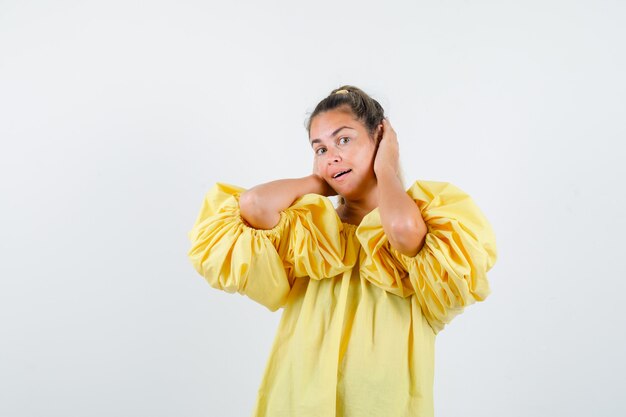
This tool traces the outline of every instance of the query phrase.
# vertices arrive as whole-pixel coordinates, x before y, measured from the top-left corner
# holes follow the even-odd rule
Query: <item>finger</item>
[[[392,130],[393,130],[393,128],[390,123],[388,119],[389,118],[385,118],[383,119],[383,123],[385,127],[386,128]]]
[[[393,132],[393,129],[390,124],[388,120],[385,117],[382,122],[382,126],[383,132],[386,134]]]
[[[385,118],[383,121],[386,129],[388,129],[392,131],[394,130],[390,123],[388,119]]]

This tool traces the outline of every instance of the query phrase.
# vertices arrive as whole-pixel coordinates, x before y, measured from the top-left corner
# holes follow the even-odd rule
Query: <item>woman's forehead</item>
[[[352,113],[346,111],[332,110],[316,115],[311,123],[310,136],[310,140],[329,138],[335,135],[339,129],[345,127],[357,130],[364,128],[361,122],[355,119]]]

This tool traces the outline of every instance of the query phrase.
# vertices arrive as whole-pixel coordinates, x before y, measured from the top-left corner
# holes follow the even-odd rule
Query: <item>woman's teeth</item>
[[[350,169],[345,171],[344,171],[337,174],[332,178],[336,178],[335,179],[345,174],[350,172],[352,170]]]

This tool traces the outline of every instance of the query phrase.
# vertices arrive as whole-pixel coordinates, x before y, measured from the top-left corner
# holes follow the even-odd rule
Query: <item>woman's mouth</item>
[[[333,177],[333,179],[337,180],[343,177],[347,174],[351,172],[351,169],[346,169],[348,170],[345,170],[335,174]]]

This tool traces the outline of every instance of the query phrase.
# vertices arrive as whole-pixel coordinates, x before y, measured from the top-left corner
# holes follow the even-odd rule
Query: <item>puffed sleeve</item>
[[[492,227],[469,195],[450,183],[426,181],[416,181],[407,192],[418,206],[428,229],[422,249],[413,258],[402,254],[390,245],[383,231],[378,210],[371,213],[357,231],[357,237],[368,255],[361,265],[362,273],[370,277],[375,276],[381,287],[402,296],[415,296],[425,317],[436,334],[467,306],[486,299],[490,292],[487,274],[497,260],[495,238]]]
[[[354,259],[346,259],[344,236],[341,232],[342,224],[338,220],[331,203],[327,198],[314,194],[308,194],[299,198],[287,209],[281,212],[279,222],[273,229],[254,229],[240,216],[239,197],[246,189],[218,182],[205,196],[200,212],[188,236],[191,243],[188,256],[196,271],[205,278],[212,287],[231,293],[237,292],[250,298],[274,311],[283,306],[295,279],[299,277],[321,279],[335,276],[349,268],[345,261],[354,263]]]

